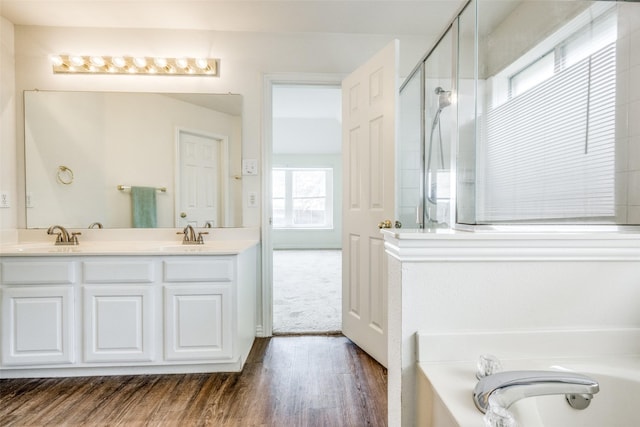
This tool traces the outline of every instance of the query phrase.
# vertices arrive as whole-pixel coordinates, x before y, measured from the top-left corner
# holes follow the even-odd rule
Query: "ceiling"
[[[0,0],[0,14],[16,25],[111,28],[178,29],[228,31],[294,33],[348,33],[355,34],[438,35],[466,0]]]

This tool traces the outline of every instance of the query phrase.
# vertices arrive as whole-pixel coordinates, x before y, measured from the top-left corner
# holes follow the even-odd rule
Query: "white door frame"
[[[273,330],[273,250],[271,221],[272,209],[271,193],[272,183],[271,175],[273,147],[272,134],[272,123],[273,119],[272,102],[273,86],[282,84],[303,85],[315,85],[340,86],[344,75],[340,74],[316,74],[294,73],[285,73],[281,74],[265,74],[263,85],[263,99],[262,160],[262,215],[261,226],[262,252],[261,256],[262,278],[262,324],[257,326],[257,336],[262,337],[272,336]]]
[[[228,159],[229,147],[229,138],[227,135],[217,134],[199,130],[182,127],[175,127],[175,145],[174,156],[175,160],[174,181],[174,226],[177,226],[180,209],[180,199],[178,195],[181,183],[180,180],[181,157],[180,153],[181,135],[186,133],[220,141],[220,159],[219,163],[220,167],[219,174],[220,198],[220,211],[221,215],[220,222],[217,226],[228,226],[230,222],[229,183],[229,163]]]

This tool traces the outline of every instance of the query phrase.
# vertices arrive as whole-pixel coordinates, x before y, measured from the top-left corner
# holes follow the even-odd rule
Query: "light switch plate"
[[[247,202],[248,207],[252,207],[253,208],[257,207],[257,193],[255,192],[249,192],[248,195],[248,204]]]
[[[10,207],[10,203],[9,196],[8,192],[7,192],[4,191],[0,192],[0,208],[8,208]]]
[[[243,175],[257,175],[258,173],[258,163],[257,159],[243,159],[242,164],[242,171]]]

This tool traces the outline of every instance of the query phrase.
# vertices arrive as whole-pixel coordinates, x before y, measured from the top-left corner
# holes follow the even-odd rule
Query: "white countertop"
[[[56,245],[52,242],[36,242],[5,245],[0,246],[0,256],[93,256],[98,255],[121,256],[164,255],[236,255],[258,244],[258,240],[250,239],[246,240],[211,240],[199,245],[182,244],[180,240],[154,241],[93,241],[81,242],[77,245]]]

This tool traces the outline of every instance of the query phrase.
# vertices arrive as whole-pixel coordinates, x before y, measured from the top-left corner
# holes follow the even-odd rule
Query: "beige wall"
[[[14,52],[14,25],[0,16],[0,137],[0,192],[6,192],[10,200],[10,208],[0,208],[0,241],[4,241],[3,232],[7,230],[15,229],[17,221],[16,198],[17,191],[16,180],[16,165],[15,122],[16,118],[15,99],[15,75]]]

